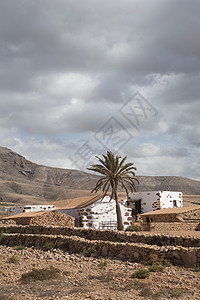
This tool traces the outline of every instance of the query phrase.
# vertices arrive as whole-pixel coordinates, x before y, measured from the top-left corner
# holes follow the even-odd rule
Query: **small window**
[[[174,208],[177,207],[177,201],[175,200],[173,200],[173,206]]]

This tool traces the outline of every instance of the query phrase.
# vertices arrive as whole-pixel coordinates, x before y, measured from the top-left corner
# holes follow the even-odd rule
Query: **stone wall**
[[[15,217],[7,219],[1,219],[1,223],[11,222],[15,222],[18,225],[29,225],[52,226],[59,226],[74,227],[74,218],[68,215],[60,213],[56,211],[49,211],[42,214],[36,215],[32,217],[31,216],[25,217]]]
[[[151,215],[151,213],[150,211],[148,215],[142,215],[142,214],[138,217],[141,219],[145,222],[147,222],[147,219],[148,217],[151,222],[176,222],[191,221],[197,222],[200,221],[200,208],[195,209],[189,210],[186,212],[168,213],[164,213],[164,210],[161,210],[160,213]]]
[[[196,220],[200,221],[200,208],[198,208],[198,209],[190,211],[188,211],[184,213],[182,213],[179,217],[179,218],[181,221],[184,220]]]
[[[146,215],[142,215],[141,213],[140,218],[141,219],[145,222],[147,222],[147,218],[149,218],[150,222],[181,222],[181,221],[177,216],[177,214],[173,213],[169,214],[171,213],[160,213],[162,214],[150,215],[152,214]]]
[[[96,240],[116,242],[135,243],[141,243],[151,245],[165,246],[169,245],[191,247],[200,247],[200,238],[196,237],[172,236],[168,234],[160,234],[140,232],[128,232],[109,230],[84,229],[82,228],[73,228],[45,226],[4,226],[0,225],[0,232],[14,233],[25,234],[57,235],[70,236],[75,236],[89,240]]]
[[[191,266],[200,265],[200,248],[198,247],[189,248],[178,246],[179,247],[171,246],[166,246],[164,247],[160,246],[143,244],[135,243],[113,242],[100,240],[94,240],[90,241],[83,238],[72,236],[60,236],[29,234],[5,234],[1,236],[1,244],[9,246],[23,245],[27,247],[43,247],[47,243],[52,243],[56,246],[71,253],[80,253],[84,255],[98,257],[100,256],[105,257],[111,257],[123,260],[134,261],[139,262],[143,262],[159,260],[169,260],[174,264]]]
[[[194,230],[199,231],[200,229],[200,224],[196,222],[174,222],[170,223],[166,222],[159,222],[153,223],[154,222],[150,223],[150,231],[154,231],[152,232],[158,231],[162,232],[177,231],[192,231]]]

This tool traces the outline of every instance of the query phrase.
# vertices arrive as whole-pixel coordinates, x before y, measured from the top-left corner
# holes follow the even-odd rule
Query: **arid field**
[[[1,283],[0,296],[0,300],[49,299],[111,299],[182,299],[200,299],[200,269],[196,268],[189,268],[174,266],[167,263],[162,271],[161,265],[153,270],[157,272],[150,272],[149,278],[142,279],[132,278],[132,274],[136,271],[142,269],[148,270],[151,267],[143,264],[118,261],[120,260],[88,257],[73,254],[69,254],[59,249],[48,250],[46,251],[32,248],[26,249],[17,249],[13,247],[0,246],[0,285]],[[22,275],[33,270],[33,268],[38,271],[27,276]],[[53,277],[48,279],[49,274]]]

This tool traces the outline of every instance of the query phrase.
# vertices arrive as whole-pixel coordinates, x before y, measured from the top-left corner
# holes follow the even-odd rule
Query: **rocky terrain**
[[[0,204],[39,204],[49,202],[54,202],[58,200],[71,198],[88,195],[99,177],[97,175],[86,173],[82,171],[48,167],[36,164],[7,148],[0,147]],[[186,178],[171,176],[138,176],[140,184],[136,185],[137,191],[160,190],[164,190],[181,191],[185,194],[195,195],[200,195],[200,182]]]
[[[200,270],[197,268],[188,268],[173,266],[166,266],[163,272],[151,272],[149,278],[143,279],[130,278],[134,272],[142,268],[148,269],[148,266],[137,263],[128,262],[124,262],[114,259],[106,259],[82,256],[77,254],[70,254],[59,249],[45,251],[38,249],[30,248],[18,250],[13,247],[0,246],[0,299],[5,300],[21,300],[58,299],[62,300],[67,299],[83,299],[104,300],[125,299],[129,300],[150,299],[176,299],[178,298],[182,300],[189,299],[195,300],[200,299],[200,288],[199,275]],[[35,269],[44,269],[51,266],[59,270],[59,276],[48,280],[34,281],[34,277],[25,283],[21,279],[23,274]]]

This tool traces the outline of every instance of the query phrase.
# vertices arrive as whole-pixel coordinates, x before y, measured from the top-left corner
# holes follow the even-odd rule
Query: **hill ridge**
[[[35,204],[43,202],[50,202],[58,200],[71,198],[88,195],[99,177],[100,176],[78,170],[57,168],[38,164],[26,159],[25,157],[5,147],[0,147],[0,202],[5,203],[9,202],[14,203],[31,203],[31,201]],[[195,195],[200,195],[200,181],[177,176],[137,176],[139,180],[140,184],[136,184],[137,191],[164,190],[181,191],[185,194]]]

